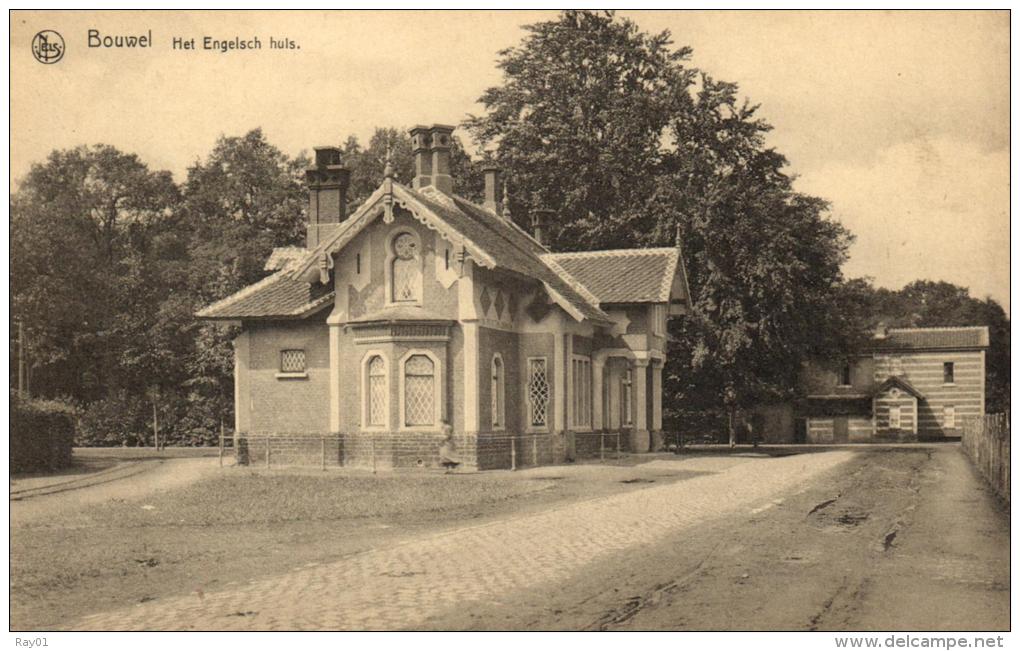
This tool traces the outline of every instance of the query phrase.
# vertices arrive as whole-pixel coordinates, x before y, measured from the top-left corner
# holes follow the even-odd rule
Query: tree
[[[342,162],[352,172],[348,194],[349,213],[354,210],[376,190],[382,181],[388,148],[391,153],[396,180],[410,187],[414,176],[414,161],[409,130],[405,128],[388,127],[375,129],[367,147],[362,147],[356,136],[349,136],[341,147]],[[451,174],[454,180],[454,193],[477,202],[482,199],[483,179],[481,173],[464,148],[458,137],[454,136],[451,151]]]
[[[168,172],[153,172],[133,154],[125,154],[110,146],[99,145],[52,152],[45,163],[34,165],[11,199],[11,267],[12,317],[24,322],[37,378],[35,386],[45,390],[49,396],[64,395],[86,402],[100,398],[109,390],[132,381],[118,371],[125,351],[145,340],[146,316],[161,298],[160,285],[151,276],[162,238],[174,230],[179,193]],[[141,272],[149,266],[149,277]]]
[[[464,123],[481,146],[492,150],[511,180],[511,213],[524,224],[527,211],[541,206],[557,210],[557,223],[549,229],[553,249],[576,249],[671,245],[679,228],[693,296],[691,313],[674,322],[666,382],[667,402],[696,408],[735,407],[791,396],[802,359],[847,348],[860,338],[860,323],[840,315],[841,270],[852,237],[841,225],[826,218],[827,202],[795,191],[783,156],[765,145],[764,136],[772,127],[757,117],[757,107],[739,99],[737,85],[717,80],[689,66],[690,47],[673,48],[670,33],[648,34],[610,12],[565,11],[557,20],[530,25],[522,45],[501,51],[502,83],[480,96],[487,113],[469,117]]]

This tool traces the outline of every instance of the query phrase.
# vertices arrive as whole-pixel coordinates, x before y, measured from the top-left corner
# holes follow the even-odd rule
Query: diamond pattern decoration
[[[377,356],[370,361],[369,368],[369,392],[370,396],[368,422],[369,426],[381,426],[385,424],[387,404],[387,398],[385,368],[385,364],[381,357]]]
[[[483,287],[479,300],[482,308],[483,314],[487,315],[490,307],[492,303],[492,300],[487,287]]]
[[[405,424],[409,426],[417,426],[433,425],[435,416],[434,371],[434,365],[431,359],[424,355],[414,355],[405,362]]]
[[[419,273],[418,266],[414,260],[406,260],[398,258],[393,262],[393,291],[394,301],[413,301],[417,300],[417,292]]]
[[[498,290],[494,304],[496,315],[498,319],[503,319],[503,314],[504,308],[506,305],[504,298],[504,294],[502,290]]]
[[[300,349],[293,349],[291,350],[285,350],[281,351],[281,363],[280,368],[281,372],[288,373],[301,372],[305,371],[305,351]]]
[[[528,387],[529,417],[531,425],[537,427],[547,425],[547,420],[550,390],[548,379],[545,359],[530,359],[528,367],[529,378]]]

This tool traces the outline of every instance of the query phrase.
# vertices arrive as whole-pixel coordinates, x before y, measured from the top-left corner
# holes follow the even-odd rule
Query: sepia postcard
[[[106,649],[143,643],[222,647],[218,632],[265,632],[257,644],[334,648],[363,638],[278,637],[307,632],[417,632],[415,644],[472,644],[461,632],[669,632],[670,636],[619,641],[699,648],[752,642],[768,648],[1003,648],[1010,642],[1010,11],[598,10],[10,10],[9,293],[9,639],[15,648],[94,645]]]

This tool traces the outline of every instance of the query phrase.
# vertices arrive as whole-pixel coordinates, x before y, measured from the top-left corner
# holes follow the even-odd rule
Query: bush
[[[17,473],[66,468],[71,464],[72,448],[74,443],[76,414],[74,408],[66,403],[54,400],[27,400],[12,394],[10,402],[10,473]]]
[[[146,445],[151,434],[147,418],[151,413],[151,408],[143,398],[131,395],[124,391],[118,391],[105,398],[91,403],[84,407],[79,421],[77,443],[81,446],[133,446]]]

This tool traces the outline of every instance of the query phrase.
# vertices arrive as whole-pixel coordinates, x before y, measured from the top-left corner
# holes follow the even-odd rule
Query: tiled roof
[[[283,269],[300,260],[307,255],[308,250],[303,247],[291,246],[274,248],[270,256],[265,263],[264,270],[269,271],[275,271]]]
[[[392,192],[395,200],[416,214],[419,219],[424,218],[452,241],[463,242],[473,257],[482,265],[506,268],[542,282],[554,297],[564,301],[569,311],[582,318],[610,324],[609,316],[598,307],[596,298],[568,274],[558,272],[552,264],[543,259],[546,249],[518,226],[501,218],[484,208],[459,197],[447,195],[429,185],[418,192],[392,181]],[[296,266],[293,275],[307,277],[317,266],[317,260],[325,253],[338,251],[377,216],[374,206],[383,195],[381,187],[358,211]]]
[[[871,347],[876,350],[896,350],[959,349],[982,348],[989,346],[989,335],[987,326],[975,327],[910,328],[897,328],[889,329],[884,338],[878,337],[873,339]]]
[[[329,286],[309,283],[291,278],[289,270],[283,269],[199,311],[196,315],[201,318],[230,320],[257,319],[302,318],[332,304],[334,295]]]
[[[677,247],[663,248],[631,249],[566,253],[547,253],[544,258],[553,260],[591,291],[598,299],[601,304],[614,303],[638,303],[669,302],[672,283],[677,272],[680,255]]]

